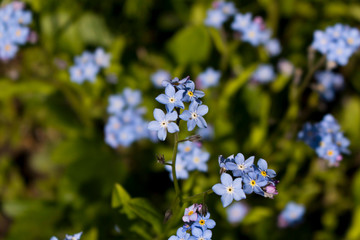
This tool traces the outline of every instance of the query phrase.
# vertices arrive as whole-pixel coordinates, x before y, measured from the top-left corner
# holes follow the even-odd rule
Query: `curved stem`
[[[304,79],[304,80],[300,86],[299,89],[297,96],[298,98],[306,88],[308,85],[312,77],[316,70],[317,70],[325,63],[326,59],[326,55],[324,55],[315,65],[315,66],[310,69],[309,70],[307,74]]]
[[[197,199],[205,195],[207,195],[213,193],[213,190],[211,189],[208,190],[203,192],[192,196],[188,197],[184,199],[184,202],[188,202],[193,200],[196,199]]]
[[[176,161],[178,146],[178,133],[177,131],[174,135],[174,145],[172,161],[172,174],[174,185],[175,190],[176,194],[176,197],[178,197],[180,201],[180,206],[182,203],[182,197],[180,189],[178,180],[176,174]]]

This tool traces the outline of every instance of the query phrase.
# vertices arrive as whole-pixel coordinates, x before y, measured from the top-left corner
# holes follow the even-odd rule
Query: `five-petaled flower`
[[[148,126],[148,129],[153,131],[157,131],[158,137],[161,141],[165,141],[167,134],[167,130],[171,133],[178,132],[179,128],[176,123],[170,121],[174,121],[176,120],[178,116],[176,112],[174,111],[170,113],[165,114],[161,109],[155,109],[154,112],[154,117],[156,121],[151,121]]]
[[[242,180],[241,178],[237,178],[233,181],[232,177],[228,174],[224,172],[221,176],[221,185],[220,183],[216,184],[212,187],[212,189],[217,195],[221,195],[221,200],[224,207],[227,207],[233,200],[234,199],[237,201],[241,200],[246,198],[245,194],[242,188]]]
[[[200,105],[195,101],[194,101],[190,104],[189,109],[190,110],[184,110],[183,112],[179,117],[187,122],[188,131],[192,131],[195,127],[196,125],[201,128],[206,128],[207,126],[207,124],[204,118],[203,117],[208,111],[208,107],[205,105]]]
[[[168,84],[165,89],[165,94],[161,94],[157,97],[156,98],[157,101],[165,105],[167,111],[170,112],[175,108],[173,107],[184,108],[184,105],[182,101],[181,100],[185,91],[184,90],[180,90],[176,92],[175,87],[174,87],[170,84]]]

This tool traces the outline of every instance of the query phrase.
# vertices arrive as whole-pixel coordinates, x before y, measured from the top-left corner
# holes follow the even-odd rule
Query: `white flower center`
[[[196,119],[198,116],[196,112],[193,112],[191,115],[192,120],[193,119]]]
[[[166,128],[168,124],[168,122],[164,120],[165,121],[163,121],[160,123],[161,127]]]
[[[231,186],[226,188],[227,193],[232,194],[233,194],[234,190],[235,189]]]
[[[175,102],[175,98],[174,97],[170,97],[169,100],[170,103],[174,103]]]
[[[239,170],[244,170],[245,168],[246,167],[242,164],[238,165],[238,167]]]

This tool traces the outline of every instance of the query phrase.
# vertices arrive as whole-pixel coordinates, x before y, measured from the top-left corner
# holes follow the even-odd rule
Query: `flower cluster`
[[[170,236],[169,240],[210,240],[212,236],[212,232],[213,231],[209,230],[214,228],[216,224],[214,220],[210,219],[210,213],[203,214],[203,208],[202,204],[194,204],[189,207],[185,209],[184,215],[182,218],[184,225],[177,230],[177,235]]]
[[[18,45],[24,45],[29,39],[30,30],[27,26],[32,22],[32,12],[24,10],[24,3],[15,1],[0,9],[0,59],[5,60],[12,59],[16,54],[18,50]]]
[[[274,80],[275,76],[276,76],[274,70],[273,66],[269,64],[260,64],[255,71],[252,76],[252,80],[255,82],[262,83],[268,83]]]
[[[297,204],[293,202],[289,202],[286,206],[284,210],[282,211],[278,217],[278,226],[282,228],[288,227],[289,226],[293,226],[297,224],[301,221],[303,217],[305,212],[305,208],[303,205]]]
[[[159,70],[157,71],[151,75],[151,80],[153,84],[156,88],[163,88],[162,83],[164,80],[168,80],[171,79],[171,76],[169,72],[164,70]]]
[[[344,85],[344,79],[342,75],[341,74],[337,74],[330,71],[319,71],[315,73],[315,78],[317,82],[317,84],[315,88],[319,93],[322,98],[327,101],[331,101],[334,99],[336,91],[338,91],[342,89]]]
[[[220,71],[217,71],[212,68],[208,68],[203,72],[198,75],[196,82],[200,88],[205,89],[210,87],[217,86],[219,82],[221,75]]]
[[[94,53],[86,51],[80,56],[75,57],[75,65],[69,68],[70,76],[72,81],[80,84],[87,80],[87,81],[94,82],[97,75],[101,69],[109,66],[110,62],[110,54],[108,54],[101,48],[97,48]]]
[[[276,189],[277,180],[273,180],[277,173],[273,170],[268,168],[267,162],[263,159],[258,160],[257,165],[254,164],[254,157],[249,157],[246,161],[243,154],[239,153],[234,157],[233,155],[227,158],[219,156],[219,163],[221,170],[221,183],[215,184],[212,188],[217,195],[221,195],[221,200],[224,207],[228,207],[234,199],[238,201],[246,198],[246,194],[256,193],[262,196],[271,198],[278,193]],[[231,175],[225,172],[230,172],[235,177],[234,181]]]
[[[72,235],[67,235],[66,233],[66,236],[64,240],[80,240],[82,233],[81,231],[80,233],[79,233]],[[58,238],[54,236],[49,240],[58,240]]]
[[[108,113],[111,114],[105,127],[105,142],[112,147],[115,148],[119,146],[123,146],[126,147],[131,145],[135,141],[146,138],[152,138],[152,134],[147,129],[148,122],[143,119],[143,114],[145,113],[145,109],[138,106],[142,101],[141,94],[140,90],[132,90],[129,88],[125,88],[121,94],[115,95],[111,95],[109,98],[109,104],[107,110]]]
[[[352,28],[348,25],[336,24],[336,25],[329,27],[324,31],[318,30],[314,32],[314,38],[313,42],[311,46],[315,49],[321,53],[326,55],[328,61],[332,61],[338,64],[343,66],[347,64],[350,57],[357,51],[360,46],[360,32],[357,28]]]
[[[167,113],[157,108],[154,111],[154,115],[155,121],[150,122],[148,126],[149,130],[156,131],[159,139],[162,141],[166,140],[167,132],[174,133],[179,131],[179,125],[173,121],[179,122],[181,120],[187,121],[187,125],[188,131],[192,131],[197,126],[201,128],[207,128],[207,123],[203,117],[208,111],[208,107],[202,104],[201,98],[205,95],[203,91],[195,90],[195,83],[188,77],[180,80],[177,78],[163,81],[162,84],[165,88],[165,94],[161,94],[155,99],[165,106]],[[185,108],[184,102],[186,103],[190,103],[189,110],[184,110],[180,115],[180,110]]]
[[[210,157],[209,153],[201,149],[201,144],[198,142],[193,142],[187,141],[182,143],[179,143],[175,169],[176,169],[176,174],[178,179],[187,179],[190,171],[199,170],[197,171],[207,172],[208,168],[207,163]],[[170,177],[172,180],[172,175],[171,173],[172,169],[170,165],[166,165],[166,170],[170,172]]]
[[[231,28],[235,31],[241,34],[241,38],[244,42],[248,42],[254,46],[264,45],[266,49],[270,56],[277,56],[281,51],[281,47],[280,42],[276,39],[270,39],[271,31],[266,28],[264,21],[261,17],[256,17],[252,20],[252,14],[250,13],[243,14],[237,11],[233,2],[217,1],[213,3],[213,8],[207,11],[207,16],[205,20],[205,25],[219,29],[230,17],[234,17],[234,20],[231,24]]]
[[[336,120],[331,114],[327,114],[320,122],[314,124],[308,123],[304,125],[302,130],[298,133],[298,138],[303,141],[316,151],[316,152],[320,158],[327,160],[330,166],[338,166],[343,157],[342,158],[342,153],[347,154],[349,153],[348,146],[350,145],[350,141],[344,136],[342,131],[340,131],[340,127]]]

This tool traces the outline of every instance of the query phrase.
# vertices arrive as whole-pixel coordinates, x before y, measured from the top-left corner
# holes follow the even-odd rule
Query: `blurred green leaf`
[[[113,190],[112,197],[111,205],[113,208],[117,208],[122,206],[127,205],[131,198],[130,196],[127,192],[120,184],[116,183]]]

